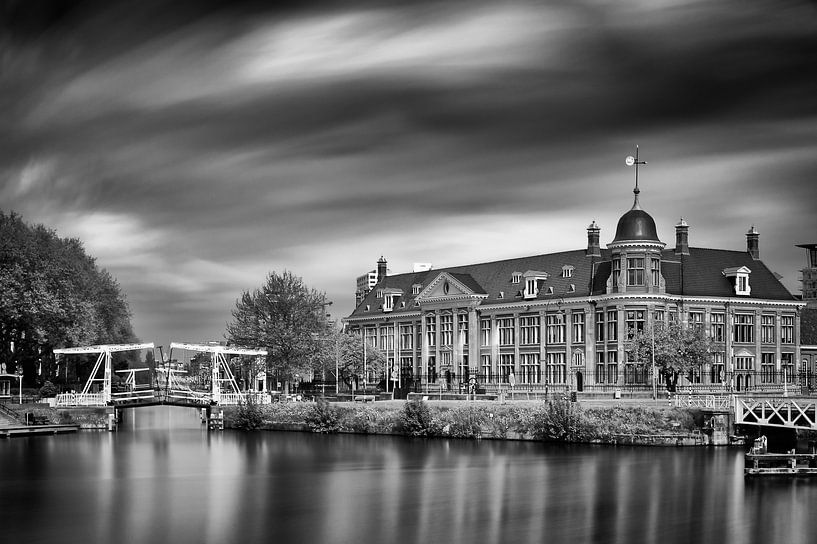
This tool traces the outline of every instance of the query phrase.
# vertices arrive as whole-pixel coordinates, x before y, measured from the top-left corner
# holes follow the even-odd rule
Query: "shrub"
[[[400,432],[410,436],[428,436],[432,434],[432,417],[428,405],[419,399],[407,400],[400,413],[398,420],[398,425]]]
[[[569,442],[589,440],[596,435],[595,426],[587,419],[582,411],[575,403],[560,399],[548,403],[546,406],[533,413],[527,431],[538,440]]]
[[[451,417],[450,430],[449,435],[454,437],[467,438],[479,438],[482,434],[482,429],[488,417],[484,409],[475,407],[469,405],[456,408],[450,412]]]
[[[40,389],[39,391],[39,395],[41,398],[52,397],[56,396],[58,391],[56,386],[50,381],[46,381]]]
[[[246,401],[239,404],[234,424],[235,428],[247,430],[256,430],[260,428],[263,422],[262,412],[258,404],[248,397]]]
[[[318,399],[311,412],[306,415],[306,422],[312,432],[321,433],[333,433],[338,432],[341,428],[339,412],[331,406],[325,399]]]

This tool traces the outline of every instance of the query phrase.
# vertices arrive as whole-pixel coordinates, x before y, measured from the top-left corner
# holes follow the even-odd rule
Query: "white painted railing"
[[[237,405],[248,401],[257,404],[271,404],[271,396],[265,392],[249,392],[247,393],[222,393],[220,396],[219,405]]]
[[[722,410],[732,410],[734,403],[733,397],[724,395],[696,395],[690,394],[688,395],[675,395],[673,398],[675,407],[694,408]]]
[[[105,406],[106,404],[104,393],[88,393],[84,394],[80,393],[63,393],[56,396],[56,406]]]

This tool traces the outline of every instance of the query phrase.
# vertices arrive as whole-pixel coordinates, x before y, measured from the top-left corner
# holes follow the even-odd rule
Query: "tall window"
[[[429,347],[434,347],[436,344],[436,316],[432,315],[428,315],[426,318],[426,345]]]
[[[438,377],[437,373],[436,360],[435,356],[429,356],[427,360],[427,378],[428,382],[433,383],[437,382]]]
[[[646,366],[640,362],[633,359],[633,355],[629,352],[627,352],[626,356],[624,380],[626,384],[642,384],[646,383]]]
[[[771,344],[775,343],[775,315],[761,315],[761,343]]]
[[[567,374],[565,353],[547,353],[547,382],[553,384],[562,384],[566,383],[566,378]]]
[[[775,383],[775,353],[761,353],[761,383]]]
[[[556,344],[565,342],[565,326],[564,317],[562,314],[557,312],[556,314],[548,314],[546,317],[546,332],[548,344]]]
[[[514,322],[513,318],[507,317],[498,319],[499,340],[501,345],[514,345]]]
[[[373,347],[377,347],[377,329],[374,327],[367,327],[365,330],[365,340],[367,345]]]
[[[401,324],[399,328],[400,334],[400,349],[407,350],[413,348],[413,341],[414,333],[412,324]]]
[[[605,375],[604,352],[602,351],[596,351],[596,383],[605,383]]]
[[[640,286],[644,285],[644,260],[643,256],[638,258],[627,258],[627,285],[634,286]]]
[[[607,311],[607,340],[611,342],[617,340],[618,324],[618,313],[616,309],[612,309]]]
[[[643,331],[645,323],[646,310],[626,310],[626,324],[628,335],[632,334],[636,331]]]
[[[607,383],[614,384],[618,383],[618,355],[617,351],[612,350],[607,352]]]
[[[725,380],[725,354],[722,352],[713,352],[712,355],[711,369],[710,382],[714,384],[722,384]]]
[[[585,339],[585,312],[574,312],[571,314],[572,320],[572,343],[584,343]]]
[[[394,349],[394,325],[388,325],[380,328],[380,347],[382,350],[391,351]]]
[[[468,355],[462,354],[459,362],[459,366],[458,370],[461,381],[464,382],[468,380],[469,374],[469,366]]]
[[[481,379],[486,382],[491,383],[493,379],[493,374],[491,362],[491,355],[481,355],[480,360],[480,365]]]
[[[794,316],[787,316],[785,315],[781,317],[781,344],[794,344]]]
[[[514,354],[500,354],[500,364],[499,371],[502,382],[505,383],[509,382],[509,378],[510,374],[514,373]]]
[[[725,342],[725,313],[712,313],[711,316],[710,333],[711,337],[714,342]]]
[[[733,341],[741,343],[750,343],[754,342],[754,314],[735,314],[734,318],[733,335]]]
[[[413,376],[413,360],[412,356],[400,356],[400,366],[401,378],[405,380],[410,380]]]
[[[595,324],[596,338],[596,342],[604,342],[605,336],[604,311],[597,311],[595,314]]]
[[[700,332],[704,330],[704,311],[689,311],[689,327],[696,331]]]
[[[735,358],[735,366],[736,370],[743,371],[750,371],[754,370],[754,357],[750,356],[739,356]]]
[[[540,321],[538,316],[525,316],[520,318],[520,344],[526,345],[535,344],[539,344]]]
[[[540,362],[538,353],[526,353],[520,355],[521,377],[521,383],[530,384],[535,384],[540,383],[541,379]]]
[[[786,383],[790,383],[795,380],[794,355],[793,353],[781,353],[781,370],[783,379],[786,380]]]
[[[660,285],[660,260],[656,258],[653,258],[650,260],[651,264],[651,277],[652,285],[656,287]]]
[[[449,314],[440,315],[440,342],[441,346],[449,346],[453,345],[453,315]]]
[[[614,257],[612,261],[612,272],[613,286],[615,287],[619,284],[620,278],[621,267],[621,263],[620,258]]]
[[[480,319],[480,342],[482,346],[491,346],[491,319]]]
[[[459,336],[458,342],[463,345],[467,345],[469,341],[468,339],[469,333],[468,318],[468,314],[458,314],[458,323],[457,325]]]

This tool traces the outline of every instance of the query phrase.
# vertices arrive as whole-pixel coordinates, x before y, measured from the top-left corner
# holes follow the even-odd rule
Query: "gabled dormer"
[[[749,280],[751,270],[745,266],[738,267],[730,267],[723,270],[722,273],[731,283],[736,295],[749,296],[751,293],[751,288]]]
[[[390,312],[394,309],[396,301],[403,295],[403,290],[396,288],[383,288],[382,291],[383,303],[382,307],[384,312]]]
[[[528,299],[536,298],[542,286],[548,277],[548,273],[541,271],[529,270],[523,275],[525,280],[525,288],[523,292],[523,298]]]

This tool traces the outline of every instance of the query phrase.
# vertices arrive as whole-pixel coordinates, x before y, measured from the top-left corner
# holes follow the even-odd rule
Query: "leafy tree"
[[[685,326],[680,322],[660,323],[650,325],[644,330],[631,333],[628,344],[628,348],[634,360],[644,365],[650,365],[654,346],[655,362],[656,368],[663,375],[668,391],[675,391],[679,376],[686,374],[693,370],[701,370],[704,363],[708,362],[713,345],[702,329]]]
[[[22,365],[26,383],[33,384],[35,376],[52,377],[55,371],[54,348],[90,344],[131,342],[136,341],[130,321],[130,310],[118,283],[108,272],[97,267],[94,259],[86,254],[80,240],[59,238],[55,232],[41,225],[28,225],[16,213],[6,214],[0,211],[0,360],[10,372]],[[94,361],[88,357],[77,359],[74,370],[78,376],[87,376]]]
[[[266,367],[268,374],[273,374],[288,384],[296,375],[311,375],[315,355],[317,351],[315,335],[322,333],[325,326],[324,308],[328,304],[324,294],[306,286],[301,278],[286,271],[282,274],[271,272],[262,286],[252,291],[245,291],[236,302],[236,306],[232,311],[232,321],[228,323],[226,337],[231,344],[247,347],[261,347],[267,350]]]
[[[339,373],[338,379],[351,388],[353,381],[355,389],[363,388],[364,373],[368,371],[370,375],[378,377],[375,382],[379,380],[385,367],[386,359],[382,351],[374,347],[366,346],[364,366],[364,349],[363,338],[359,335],[341,331],[328,331],[327,333],[316,338],[318,348],[315,359],[317,363],[315,370],[334,369],[336,361]]]

